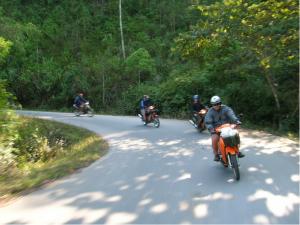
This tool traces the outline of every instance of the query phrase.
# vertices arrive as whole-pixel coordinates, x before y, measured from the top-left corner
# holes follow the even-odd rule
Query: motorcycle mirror
[[[244,115],[245,114],[242,113],[238,114],[238,118],[242,118]]]

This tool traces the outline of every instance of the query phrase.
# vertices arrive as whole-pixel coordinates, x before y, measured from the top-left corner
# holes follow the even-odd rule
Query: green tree
[[[0,37],[0,66],[5,62],[6,58],[9,54],[12,44],[12,42],[4,39],[3,37]],[[3,111],[2,110],[8,107],[8,100],[9,94],[6,90],[4,80],[3,82],[0,78],[0,115]]]
[[[134,73],[134,74],[138,75],[138,83],[140,86],[141,82],[141,77],[142,75],[147,73],[154,74],[155,70],[154,60],[151,57],[147,50],[143,48],[139,48],[138,50],[134,52],[127,58],[125,62],[127,71],[130,73]]]
[[[6,40],[2,37],[0,35],[0,65],[4,63],[5,60],[9,53],[12,46],[12,42],[8,40]]]
[[[182,34],[177,40],[176,50],[186,59],[197,60],[202,66],[209,69],[214,86],[220,88],[223,86],[223,94],[228,99],[236,99],[239,95],[246,100],[239,101],[240,108],[245,109],[249,107],[244,103],[248,102],[253,105],[262,105],[263,109],[265,115],[258,118],[276,122],[280,127],[286,120],[291,118],[293,113],[286,108],[293,108],[297,105],[298,87],[298,7],[296,2],[290,0],[282,2],[278,0],[256,1],[246,1],[242,0],[236,1],[228,0],[210,5],[198,5],[197,7],[204,19],[194,26],[190,32]],[[245,99],[250,97],[244,94],[241,89],[239,91],[237,85],[241,81],[252,80],[264,81],[265,85],[255,85],[255,82],[251,82],[252,86],[251,94],[258,93],[256,88],[262,88],[267,91],[258,91],[263,95],[250,102]],[[273,96],[273,103],[270,99],[269,96]],[[299,119],[295,118],[295,122]],[[298,108],[293,111],[298,111]]]

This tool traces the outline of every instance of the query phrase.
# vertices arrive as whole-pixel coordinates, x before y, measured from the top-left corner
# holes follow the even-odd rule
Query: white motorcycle
[[[78,107],[74,104],[73,103],[74,111],[75,116],[78,116],[86,114],[87,115],[90,117],[93,117],[94,115],[94,111],[90,106],[89,102],[88,101],[86,102],[79,107]]]

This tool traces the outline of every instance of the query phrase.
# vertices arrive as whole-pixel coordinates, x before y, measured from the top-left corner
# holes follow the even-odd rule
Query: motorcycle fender
[[[227,160],[226,155],[225,145],[223,140],[220,136],[219,143],[219,148],[223,162],[226,164],[227,164]]]
[[[233,155],[237,155],[238,151],[238,149],[235,145],[235,147],[226,147],[226,154],[228,158],[228,160],[227,158],[230,167],[232,168],[231,162],[230,161],[230,157],[228,156]]]
[[[232,155],[237,154],[238,150],[237,147],[231,147],[227,146],[226,149],[226,154],[231,154]]]
[[[238,161],[239,161],[237,155],[237,153],[235,152],[233,153],[229,153],[227,154],[228,160],[228,162],[231,169],[232,167],[232,165],[230,159],[230,155],[234,155],[236,158],[238,163]],[[239,167],[239,162],[238,164]]]
[[[227,146],[226,147],[223,140],[220,136],[219,143],[219,147],[220,151],[223,161],[227,163],[228,162],[227,155],[229,154],[233,155],[238,153],[238,147],[236,146],[233,147]]]

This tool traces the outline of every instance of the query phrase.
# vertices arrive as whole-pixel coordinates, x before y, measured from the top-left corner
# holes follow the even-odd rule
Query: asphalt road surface
[[[138,117],[116,116],[74,117],[73,114],[64,113],[34,112],[24,111],[20,113],[63,122],[86,128],[103,136],[109,143],[110,149],[107,155],[85,168],[69,176],[49,184],[30,194],[23,196],[0,208],[0,224],[16,223],[31,224],[76,224],[80,223],[113,224],[162,224],[224,223],[229,224],[299,224],[299,185],[300,181],[299,170],[299,152],[298,143],[262,132],[245,130],[241,129],[241,149],[247,156],[240,160],[240,169],[241,177],[240,181],[234,181],[232,170],[224,168],[220,163],[214,162],[208,132],[198,133],[188,121],[161,119],[161,127],[157,129],[150,125],[144,127]]]

